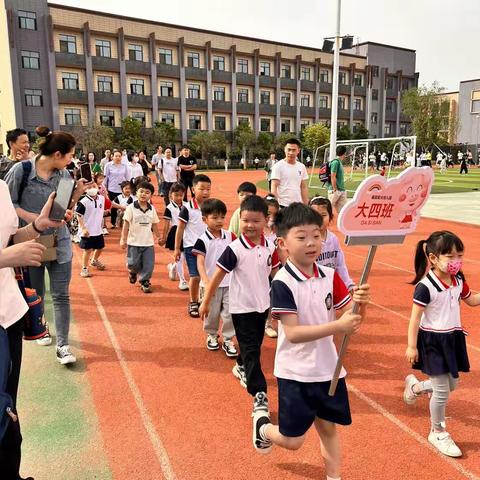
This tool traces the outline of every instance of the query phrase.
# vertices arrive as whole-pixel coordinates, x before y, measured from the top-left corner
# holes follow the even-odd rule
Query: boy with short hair
[[[216,263],[226,247],[232,243],[236,238],[234,234],[223,229],[227,208],[223,201],[216,199],[208,199],[203,203],[201,208],[203,220],[207,227],[205,232],[196,242],[192,252],[197,256],[197,265],[201,279],[201,287],[206,288],[216,269]],[[218,336],[219,322],[221,316],[223,322],[222,329],[223,340],[222,347],[227,357],[235,358],[238,354],[232,339],[235,334],[231,315],[229,311],[229,288],[230,278],[227,274],[219,285],[212,300],[209,313],[204,320],[204,330],[207,334],[207,350],[219,350]]]
[[[158,226],[159,220],[155,207],[150,202],[152,196],[154,192],[154,186],[150,183],[145,181],[137,184],[136,189],[136,200],[126,208],[123,218],[123,227],[120,242],[122,249],[127,249],[127,265],[129,273],[129,280],[131,284],[135,284],[138,276],[142,291],[145,293],[151,293],[152,291],[150,280],[153,273],[155,260],[154,241],[153,233],[160,240],[160,234]]]
[[[257,194],[257,188],[253,183],[249,182],[243,182],[238,186],[237,190],[238,198],[241,205],[243,200],[249,196]],[[235,210],[230,220],[229,230],[239,237],[241,233],[240,224],[240,207]]]
[[[260,409],[268,412],[267,385],[261,366],[260,357],[266,321],[269,309],[270,276],[276,273],[280,264],[275,245],[264,238],[263,231],[267,222],[268,208],[263,198],[253,194],[243,201],[240,208],[240,225],[242,234],[227,247],[218,260],[216,270],[207,287],[200,311],[203,319],[209,314],[211,300],[226,274],[230,272],[229,309],[232,317],[240,352],[237,362],[232,371],[235,376],[254,398],[253,411]]]
[[[255,449],[261,453],[269,453],[274,444],[293,450],[300,448],[310,427],[314,422],[321,441],[321,447],[326,467],[327,480],[339,480],[341,462],[339,441],[335,424],[349,425],[351,421],[347,390],[344,377],[346,373],[343,369],[334,397],[330,397],[328,393],[338,357],[333,338],[336,333],[351,334],[356,332],[365,316],[369,297],[369,285],[354,287],[353,300],[360,305],[359,314],[348,309],[337,321],[335,311],[342,309],[351,301],[349,292],[337,273],[331,268],[317,265],[316,260],[321,252],[321,235],[322,215],[301,203],[295,203],[280,212],[277,221],[279,248],[288,252],[288,262],[275,276],[271,288],[272,315],[279,319],[278,340],[275,361],[274,374],[277,378],[279,395],[278,426],[270,423],[268,412],[257,409],[253,417],[253,441]]]
[[[206,227],[202,219],[201,207],[204,201],[210,197],[211,185],[211,180],[207,175],[199,174],[193,178],[192,185],[192,189],[194,196],[180,211],[179,216],[179,222],[175,237],[175,261],[179,260],[181,256],[181,246],[183,238],[183,245],[185,258],[190,277],[189,283],[190,299],[188,306],[188,312],[191,317],[195,318],[199,318],[199,291],[200,279],[197,267],[197,260],[192,251],[196,241],[205,231]]]

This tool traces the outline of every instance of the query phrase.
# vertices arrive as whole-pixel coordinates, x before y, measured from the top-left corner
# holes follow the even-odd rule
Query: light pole
[[[341,39],[340,34],[341,6],[341,0],[337,0],[336,23],[334,50],[333,76],[332,93],[331,117],[330,134],[330,149],[329,160],[332,161],[336,156],[337,119],[338,109],[338,94],[339,72],[340,48],[340,43]]]

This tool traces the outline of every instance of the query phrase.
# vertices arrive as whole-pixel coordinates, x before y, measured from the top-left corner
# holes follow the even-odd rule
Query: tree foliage
[[[137,151],[141,150],[144,146],[144,140],[142,136],[142,124],[136,119],[128,116],[122,119],[122,126],[121,133],[119,139],[119,144],[122,149]]]
[[[272,150],[273,146],[273,136],[268,132],[259,132],[258,136],[255,141],[251,148],[251,153],[252,157],[259,157],[260,159],[264,158],[268,158],[269,155]]]
[[[226,145],[225,137],[219,132],[198,132],[193,136],[189,142],[189,145],[194,155],[198,156],[207,161],[216,157],[223,156],[225,155]]]
[[[252,129],[250,125],[242,122],[235,128],[234,133],[234,138],[236,145],[238,148],[247,150],[255,143],[256,139],[255,134]]]
[[[330,136],[330,130],[326,125],[319,123],[314,124],[310,125],[303,130],[303,135],[305,147],[314,154],[317,148],[329,142]]]
[[[157,121],[151,130],[147,133],[146,143],[149,151],[156,151],[158,145],[162,145],[163,148],[173,145],[178,136],[178,131],[172,123],[168,122],[159,122]]]
[[[349,126],[347,125],[342,125],[341,127],[337,129],[337,141],[346,140],[350,140],[352,137],[352,133]]]
[[[363,124],[361,124],[360,127],[358,127],[356,132],[354,133],[352,138],[355,139],[368,139],[369,137],[369,132]]]
[[[72,133],[76,139],[78,144],[81,144],[84,152],[94,152],[99,159],[103,156],[103,152],[107,149],[113,150],[115,138],[115,132],[113,128],[101,125],[95,125],[85,129],[83,128],[73,132]]]

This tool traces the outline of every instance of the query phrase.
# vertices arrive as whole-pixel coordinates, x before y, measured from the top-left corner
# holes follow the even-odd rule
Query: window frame
[[[281,106],[290,107],[291,105],[291,103],[292,97],[290,92],[281,92],[280,99],[280,104]]]
[[[213,100],[216,101],[220,101],[225,102],[226,94],[226,88],[224,87],[218,86],[214,86],[213,89]],[[219,94],[220,95],[218,96],[222,98],[217,98],[217,94]]]
[[[263,132],[270,132],[271,130],[271,119],[269,118],[260,118],[260,131]],[[268,129],[264,129],[263,127],[263,123],[265,122],[268,122]]]
[[[132,111],[131,113],[131,117],[134,119],[135,119],[140,122],[143,128],[147,127],[146,126],[146,113],[144,112],[136,112]]]
[[[65,34],[60,34],[59,37],[59,42],[60,52],[63,53],[76,54],[77,52],[76,36],[75,35]],[[69,48],[73,45],[73,51]],[[66,48],[64,48],[65,46],[66,44]]]
[[[213,70],[220,71],[225,71],[225,57],[220,55],[212,55],[212,66]]]
[[[138,44],[130,44],[129,42],[128,47],[129,57],[129,61],[136,61],[143,62],[143,46]],[[138,53],[140,53],[139,58],[136,58]],[[132,52],[133,53],[133,57],[135,58],[132,58]],[[133,47],[135,48],[130,48]]]
[[[19,22],[18,24],[20,29],[31,30],[37,31],[37,21],[36,12],[29,11],[25,10],[18,10],[18,18]]]
[[[24,93],[25,105],[31,107],[43,107],[43,91],[40,89],[29,88],[25,88]],[[38,104],[37,105],[35,100],[33,100],[37,98],[39,98]]]
[[[270,105],[270,91],[266,90],[260,90],[260,95],[259,104],[264,105]],[[268,97],[268,102],[263,101],[266,94]]]
[[[200,84],[188,84],[187,89],[187,97],[188,99],[199,100],[201,96],[201,91]],[[196,92],[195,95],[191,96],[192,92]]]
[[[74,108],[68,107],[64,109],[64,115],[65,125],[80,126],[82,125],[81,116],[81,110],[78,108]],[[78,115],[78,122],[74,121],[73,119],[77,117]],[[73,121],[68,121],[67,118],[69,118]]]
[[[40,68],[40,53],[38,52],[27,50],[21,50],[21,54],[22,68],[25,69],[39,70]],[[37,65],[36,67],[32,66],[32,63],[35,63],[35,61]],[[34,54],[33,56],[31,55],[23,55],[26,54]]]
[[[103,75],[97,75],[97,88],[98,92],[107,93],[113,93],[113,76]],[[104,87],[106,84],[110,86],[109,88],[111,89],[107,90]],[[110,80],[105,80],[105,79],[109,79]],[[102,87],[99,86],[102,85]]]
[[[100,121],[100,125],[105,126],[114,127],[115,125],[115,111],[113,110],[99,110]],[[104,122],[104,119],[107,118],[108,116],[108,122]],[[104,112],[103,114],[101,113]]]
[[[189,114],[189,120],[188,118],[189,124],[189,130],[201,130],[201,115],[195,114]],[[192,121],[197,122],[198,122],[198,128],[194,127],[192,129]]]
[[[361,87],[363,86],[363,81],[364,77],[363,74],[359,73],[354,73],[354,86]]]
[[[74,90],[78,91],[79,89],[79,75],[78,73],[70,72],[62,72],[62,86],[63,90]],[[73,81],[73,87],[72,89],[70,82]]]
[[[214,119],[214,130],[219,131],[226,131],[226,117],[224,116],[215,116]],[[217,122],[219,119],[223,119],[223,128],[217,128],[218,123]]]
[[[263,61],[259,62],[259,76],[263,76],[270,77],[271,75],[271,63],[267,61]],[[268,74],[266,73],[268,70]]]
[[[249,72],[249,63],[248,59],[240,58],[241,59],[237,59],[237,73],[248,74]]]
[[[249,103],[249,90],[246,88],[238,88],[237,91],[237,103]],[[245,98],[245,100],[242,99]]]
[[[311,81],[311,67],[305,66],[301,66],[300,71],[300,79],[302,80]]]
[[[188,53],[187,51],[187,67],[190,68],[200,68],[200,54],[197,52],[193,52],[189,51]]]
[[[374,88],[372,90],[372,100],[374,101],[378,101],[379,97],[379,90]]]
[[[310,95],[306,94],[301,94],[300,101],[300,106],[303,107],[310,107]],[[304,101],[306,100],[306,104],[303,103],[305,103]]]
[[[281,66],[281,70],[280,74],[281,78],[291,79],[292,66],[288,64],[282,64]],[[288,75],[289,76],[285,75],[285,71],[288,70]]]
[[[164,65],[173,65],[173,50],[170,48],[161,47],[158,49],[159,57],[159,64]],[[169,59],[170,61],[167,60]]]
[[[175,113],[165,112],[161,114],[161,122],[164,123],[170,123],[173,125],[175,125]]]
[[[130,94],[133,95],[145,95],[145,83],[144,79],[132,78],[130,80]],[[141,93],[138,92],[137,89],[141,91]]]
[[[283,132],[290,133],[291,131],[291,120],[289,119],[282,119],[280,123],[280,131]],[[289,129],[284,129],[284,124],[285,126],[286,122],[288,122]]]
[[[112,47],[111,49],[112,43],[108,40],[96,39],[95,42],[95,49],[96,55],[97,57],[108,58],[112,58]],[[105,55],[106,51],[108,50],[109,55]]]
[[[327,69],[323,69],[319,71],[319,82],[325,83],[329,83],[329,77],[330,79],[329,70]],[[324,80],[325,75],[326,73],[326,80]]]
[[[376,112],[372,112],[370,116],[370,122],[376,124],[378,123],[378,113]]]
[[[172,97],[174,96],[174,92],[173,81],[160,81],[160,97]],[[167,88],[167,95],[163,95],[163,89]],[[170,94],[171,92],[171,96]]]
[[[342,85],[348,86],[348,76],[346,71],[339,71],[339,84]]]
[[[329,97],[326,95],[319,95],[319,101],[318,99],[319,104],[319,108],[328,109],[329,107]],[[323,107],[323,100],[325,100],[325,104]]]
[[[356,111],[362,111],[362,99],[360,98],[354,98],[353,101],[353,110]],[[357,107],[358,105],[358,109]]]

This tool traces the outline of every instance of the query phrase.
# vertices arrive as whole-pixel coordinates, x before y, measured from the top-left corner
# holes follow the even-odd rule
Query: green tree
[[[352,134],[350,130],[350,126],[344,125],[337,129],[337,141],[345,140],[349,140],[352,138]]]
[[[354,133],[352,138],[355,139],[368,139],[369,137],[369,132],[364,125],[365,124],[361,124],[360,127],[358,127],[356,132]]]
[[[110,127],[101,125],[96,125],[83,129],[83,132],[76,131],[72,133],[75,137],[78,144],[81,144],[84,152],[90,151],[95,152],[97,158],[102,158],[104,150],[108,149],[112,150],[114,145],[115,135],[114,129]]]
[[[128,150],[138,151],[143,148],[144,144],[144,140],[142,136],[142,124],[138,120],[129,116],[122,119],[122,127],[119,139],[120,148]]]
[[[441,144],[445,144],[448,140],[440,132],[444,126],[444,117],[448,116],[449,106],[448,101],[441,95],[444,90],[436,81],[430,87],[425,85],[405,91],[402,96],[402,107],[403,113],[409,117],[412,123],[412,128],[414,133],[417,137],[417,144],[421,147],[426,148],[434,143]]]
[[[247,152],[254,144],[256,140],[256,137],[249,123],[242,122],[235,128],[234,133],[234,140],[235,144],[238,148],[242,150],[242,155],[246,160]]]
[[[225,137],[219,132],[199,132],[192,136],[189,145],[192,151],[195,156],[201,156],[201,158],[208,161],[216,157],[223,156],[225,155],[226,145]]]
[[[330,139],[330,132],[329,128],[325,125],[320,123],[316,123],[308,126],[303,131],[303,135],[305,147],[314,154],[317,148],[328,143]]]
[[[264,158],[268,158],[269,155],[272,149],[273,142],[273,138],[271,134],[267,132],[260,132],[254,144],[251,148],[252,157],[259,157],[260,159]]]
[[[174,144],[178,136],[178,131],[172,123],[168,122],[160,122],[156,121],[152,129],[150,129],[146,136],[146,141],[149,151],[156,151],[158,145],[162,145],[163,147],[170,146]]]

